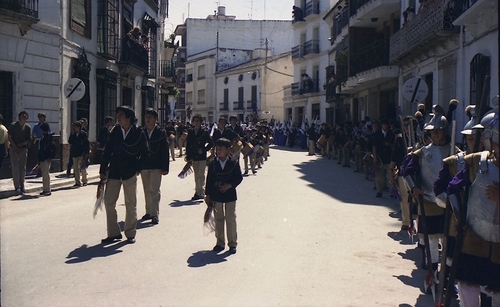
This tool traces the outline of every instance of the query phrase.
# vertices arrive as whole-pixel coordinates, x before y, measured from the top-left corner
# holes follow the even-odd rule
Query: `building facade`
[[[67,142],[70,132],[71,123],[84,117],[88,119],[89,138],[91,142],[96,140],[98,130],[103,124],[105,116],[113,116],[116,106],[124,104],[131,105],[136,111],[137,117],[141,118],[146,106],[156,107],[160,87],[158,62],[163,45],[163,21],[167,16],[168,0],[73,0],[50,3],[43,1],[0,1],[0,35],[5,43],[0,46],[0,84],[2,100],[0,110],[7,122],[14,121],[21,110],[25,110],[30,114],[29,124],[34,125],[37,120],[37,113],[44,112],[53,132],[60,136],[62,162],[58,168],[63,168],[67,163],[68,147]],[[64,95],[65,84],[72,78],[79,78],[85,85],[85,93],[79,101],[73,101]],[[141,35],[127,35],[137,26]]]
[[[211,121],[217,116],[218,108],[216,98],[216,85],[214,74],[252,60],[252,54],[254,50],[266,50],[271,55],[281,54],[290,50],[292,38],[291,22],[275,20],[237,20],[235,16],[225,15],[225,7],[220,7],[216,15],[210,15],[205,19],[187,18],[185,23],[176,27],[175,34],[179,36],[181,43],[178,50],[176,67],[177,71],[177,83],[180,93],[176,106],[176,113],[180,119],[185,119],[188,106],[195,113],[200,113]]]

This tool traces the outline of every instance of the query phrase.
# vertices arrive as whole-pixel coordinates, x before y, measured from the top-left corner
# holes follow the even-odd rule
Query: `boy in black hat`
[[[103,239],[101,243],[111,243],[122,238],[120,227],[117,221],[116,203],[122,184],[124,193],[126,212],[124,231],[128,243],[135,243],[137,216],[136,203],[137,205],[137,174],[141,171],[141,167],[148,156],[148,150],[146,138],[142,130],[136,127],[136,123],[135,112],[128,106],[121,106],[116,109],[116,115],[117,123],[110,132],[109,138],[104,150],[99,173],[100,173],[101,182],[107,180],[104,197],[107,220],[107,238]]]
[[[206,166],[207,152],[213,147],[213,142],[208,132],[201,127],[202,119],[201,115],[195,114],[192,119],[193,128],[188,131],[188,136],[186,142],[186,157],[188,162],[190,162],[193,168],[195,179],[195,193],[191,200],[196,200],[203,199],[204,193],[205,170]]]
[[[147,108],[145,112],[145,126],[143,130],[147,140],[149,152],[149,158],[145,160],[142,166],[141,175],[144,190],[146,205],[145,203],[146,213],[142,218],[144,220],[150,219],[153,224],[159,224],[159,213],[160,191],[162,176],[167,175],[169,171],[169,153],[167,141],[167,135],[164,129],[157,124],[158,115],[157,111],[151,108]]]
[[[230,254],[236,253],[237,240],[236,219],[235,207],[237,198],[236,187],[241,183],[243,179],[238,161],[229,159],[229,149],[232,143],[227,139],[221,138],[216,141],[216,152],[217,158],[212,161],[208,168],[205,191],[206,192],[205,199],[206,204],[214,207],[215,229],[215,233],[217,241],[213,251],[219,252],[225,249],[225,224],[227,227],[227,237]]]

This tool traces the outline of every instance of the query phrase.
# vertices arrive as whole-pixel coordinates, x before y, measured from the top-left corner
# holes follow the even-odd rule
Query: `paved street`
[[[417,268],[420,261],[420,252],[409,240],[407,235],[399,232],[398,204],[385,193],[383,199],[375,198],[374,184],[349,168],[342,168],[333,160],[308,156],[303,152],[274,147],[269,160],[257,174],[246,177],[238,188],[237,216],[238,226],[238,254],[231,255],[226,251],[218,255],[210,251],[215,243],[214,235],[204,236],[202,227],[205,204],[189,200],[194,192],[194,178],[179,179],[177,175],[185,163],[180,159],[171,163],[171,173],[163,178],[160,223],[154,226],[139,222],[136,245],[127,245],[125,241],[104,246],[99,243],[106,236],[105,213],[100,211],[94,220],[92,214],[95,199],[96,183],[76,189],[65,187],[55,188],[51,197],[38,197],[38,193],[1,199],[1,306],[346,306],[432,306],[432,296],[420,294],[425,271]],[[145,214],[142,184],[138,183],[138,216]],[[118,201],[119,219],[124,219],[123,196]]]

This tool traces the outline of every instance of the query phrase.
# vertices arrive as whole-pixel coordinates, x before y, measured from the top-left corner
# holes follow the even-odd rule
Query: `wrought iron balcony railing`
[[[384,44],[384,40],[382,39],[362,47],[357,51],[353,53],[350,60],[350,64],[349,77],[353,76],[358,73],[381,66],[389,65],[389,55],[388,48]]]
[[[319,47],[319,40],[310,40],[304,43],[304,55],[312,54],[316,54],[320,52]]]
[[[332,44],[336,37],[340,35],[343,29],[343,28],[347,26],[349,21],[349,13],[348,9],[344,8],[334,19],[334,31],[331,32],[333,36],[331,40]]]
[[[392,64],[401,59],[406,55],[411,52],[421,48],[427,48],[441,41],[450,40],[446,35],[455,32],[458,29],[452,25],[453,21],[461,14],[456,4],[464,0],[452,0],[447,3],[441,0],[427,0],[427,7],[417,14],[414,18],[403,25],[403,27],[390,38],[390,54],[389,59]]]
[[[24,15],[34,18],[38,18],[38,14],[39,0],[0,0],[0,9],[5,9],[5,10]]]
[[[325,85],[326,95],[326,99],[327,101],[332,99],[335,98],[336,94],[336,83],[334,82],[332,82]]]
[[[292,59],[304,58],[304,50],[303,45],[299,45],[292,48]]]
[[[229,103],[227,102],[222,102],[218,105],[220,105],[219,108],[220,111],[228,111],[229,109]]]
[[[349,15],[352,16],[356,14],[358,9],[360,8],[372,0],[351,0],[349,4],[350,11]]]
[[[160,62],[159,60],[160,71],[160,75],[159,77],[167,78],[168,79],[172,79],[173,82],[175,82],[176,76],[175,67],[173,61],[174,60],[161,60]]]
[[[319,14],[320,12],[320,1],[318,0],[311,0],[306,3],[305,14],[304,18],[305,17],[310,16],[308,15]]]
[[[120,63],[127,63],[132,64],[138,67],[148,73],[148,50],[141,45],[133,41],[126,36],[123,41],[122,48],[121,58],[120,59]]]
[[[315,93],[319,92],[319,84],[318,80],[308,79],[309,80],[304,80],[300,82],[292,83],[291,87],[292,95],[293,96],[297,95],[301,95],[309,93]]]
[[[234,102],[233,103],[233,110],[244,110],[244,101],[236,101]]]
[[[451,2],[449,6],[447,7],[449,8],[451,7],[454,11],[453,15],[454,17],[453,21],[454,21],[475,4],[478,0],[456,0],[452,1],[449,2]]]

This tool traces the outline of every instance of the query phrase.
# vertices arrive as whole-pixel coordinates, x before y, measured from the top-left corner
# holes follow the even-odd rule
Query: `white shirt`
[[[219,162],[221,166],[221,169],[224,170],[225,165],[228,159],[226,158],[227,159],[223,161],[218,158],[217,159]]]
[[[127,136],[131,129],[131,127],[127,130],[129,131],[125,131],[123,127],[120,127],[123,135],[123,137],[124,141],[126,137]]]
[[[154,130],[154,128],[151,130],[146,129],[148,134],[148,139],[151,139],[151,136]]]

